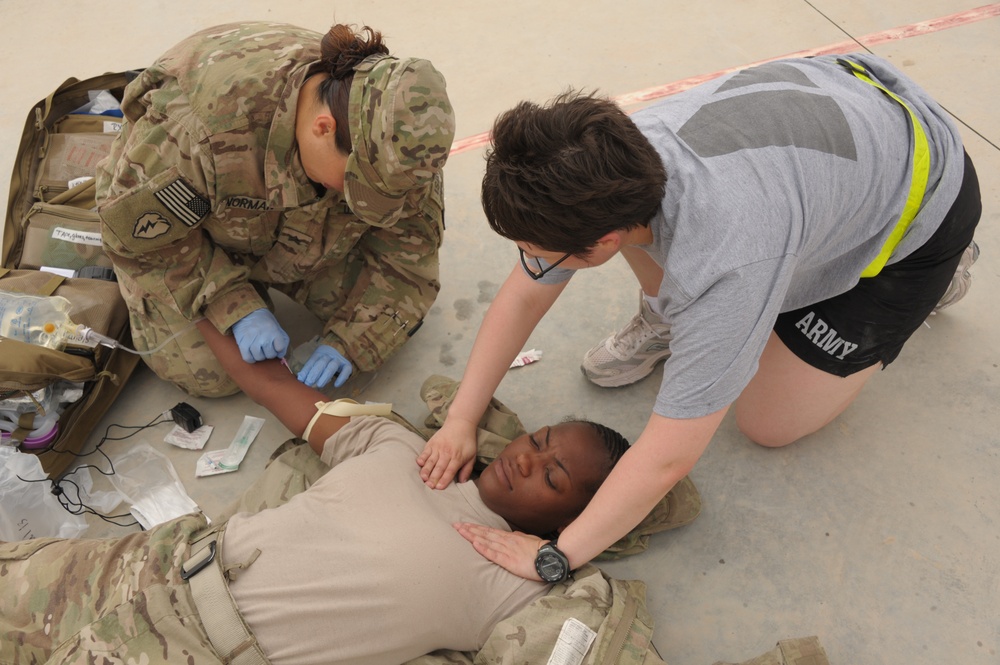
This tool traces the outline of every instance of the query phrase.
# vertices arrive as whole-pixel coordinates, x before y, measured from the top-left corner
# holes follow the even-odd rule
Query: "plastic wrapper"
[[[9,542],[47,537],[71,538],[80,536],[89,526],[81,515],[73,515],[65,509],[51,492],[51,485],[36,456],[20,452],[10,446],[0,446],[0,540]],[[33,480],[41,480],[45,482],[29,482]]]
[[[246,415],[236,435],[228,448],[204,453],[196,464],[196,476],[200,477],[232,472],[237,470],[251,444],[264,424],[264,419]]]
[[[130,512],[141,525],[147,529],[185,514],[201,511],[187,493],[169,459],[147,444],[139,444],[130,448],[123,454],[113,459],[115,473],[108,478],[131,506]]]

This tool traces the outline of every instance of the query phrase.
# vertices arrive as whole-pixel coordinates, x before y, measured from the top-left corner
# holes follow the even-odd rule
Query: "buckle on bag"
[[[181,567],[180,576],[185,582],[202,570],[214,560],[216,553],[216,541],[214,540],[208,544],[208,554],[195,564],[191,570],[187,570],[186,566],[191,562],[191,558]]]

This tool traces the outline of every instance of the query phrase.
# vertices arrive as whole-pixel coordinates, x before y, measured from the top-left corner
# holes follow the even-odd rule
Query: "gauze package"
[[[147,444],[139,444],[131,447],[121,455],[113,459],[114,473],[108,478],[131,506],[130,512],[141,525],[147,529],[185,514],[201,511],[199,507],[188,495],[169,459]]]

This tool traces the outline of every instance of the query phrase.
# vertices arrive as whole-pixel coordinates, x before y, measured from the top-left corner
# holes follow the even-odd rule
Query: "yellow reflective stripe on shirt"
[[[859,79],[877,88],[901,105],[909,116],[913,130],[913,162],[911,176],[911,184],[902,215],[877,256],[861,273],[862,278],[875,276],[881,271],[902,239],[919,210],[925,194],[930,168],[930,154],[926,135],[917,117],[910,107],[898,96],[879,83],[870,78],[865,68],[857,63],[846,59],[838,59],[838,63],[848,68]]]

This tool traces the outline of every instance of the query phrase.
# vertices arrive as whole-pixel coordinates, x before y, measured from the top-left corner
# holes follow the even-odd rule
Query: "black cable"
[[[94,449],[88,452],[80,452],[65,450],[60,450],[50,446],[44,449],[42,452],[51,452],[61,454],[71,454],[78,458],[83,457],[99,452],[107,459],[107,455],[101,450],[101,446],[107,441],[117,441],[124,440],[145,429],[167,422],[172,422],[161,414],[145,425],[136,426],[122,425],[113,423],[108,425],[103,436],[96,445]],[[129,434],[121,437],[109,437],[111,427],[136,430]]]
[[[26,479],[17,475],[18,480],[29,483],[48,482],[52,484],[51,492],[57,499],[60,505],[68,512],[73,515],[92,514],[106,522],[123,528],[138,525],[142,528],[141,524],[129,513],[117,515],[105,516],[83,503],[80,499],[80,489],[77,483],[68,479],[53,480],[48,478],[34,479]],[[62,485],[65,481],[75,488],[76,494],[76,499],[70,499]],[[114,521],[127,518],[133,521],[126,523],[121,523]]]
[[[82,464],[58,479],[43,478],[39,479],[25,479],[17,476],[22,482],[51,482],[51,492],[66,511],[74,515],[91,514],[111,524],[121,527],[142,526],[130,513],[108,516],[102,515],[85,504],[80,499],[80,487],[75,481],[68,479],[72,474],[87,468],[93,469],[105,476],[115,475],[113,463],[109,456],[102,449],[103,444],[109,441],[118,441],[125,440],[146,429],[165,423],[174,422],[161,414],[145,425],[132,426],[113,423],[108,425],[102,437],[91,451],[85,453],[60,450],[48,447],[46,451],[64,454],[73,454],[77,459],[99,452],[107,462],[110,470],[106,471],[95,464]],[[123,436],[111,437],[110,432],[112,427],[135,430]],[[71,499],[62,484],[67,483],[75,489],[75,499]],[[114,520],[132,518],[132,522],[122,524]]]
[[[852,41],[856,43],[860,47],[874,56],[874,53],[855,37],[852,35],[808,0],[804,0],[806,4],[810,6],[813,10],[825,19],[832,25],[848,37]]]
[[[860,48],[872,55],[876,55],[873,51],[851,34],[818,8],[809,0],[804,0],[805,3],[837,29],[847,36],[850,40],[857,44]],[[1000,147],[940,102],[937,103],[942,108],[957,121],[996,150],[1000,152]]]

